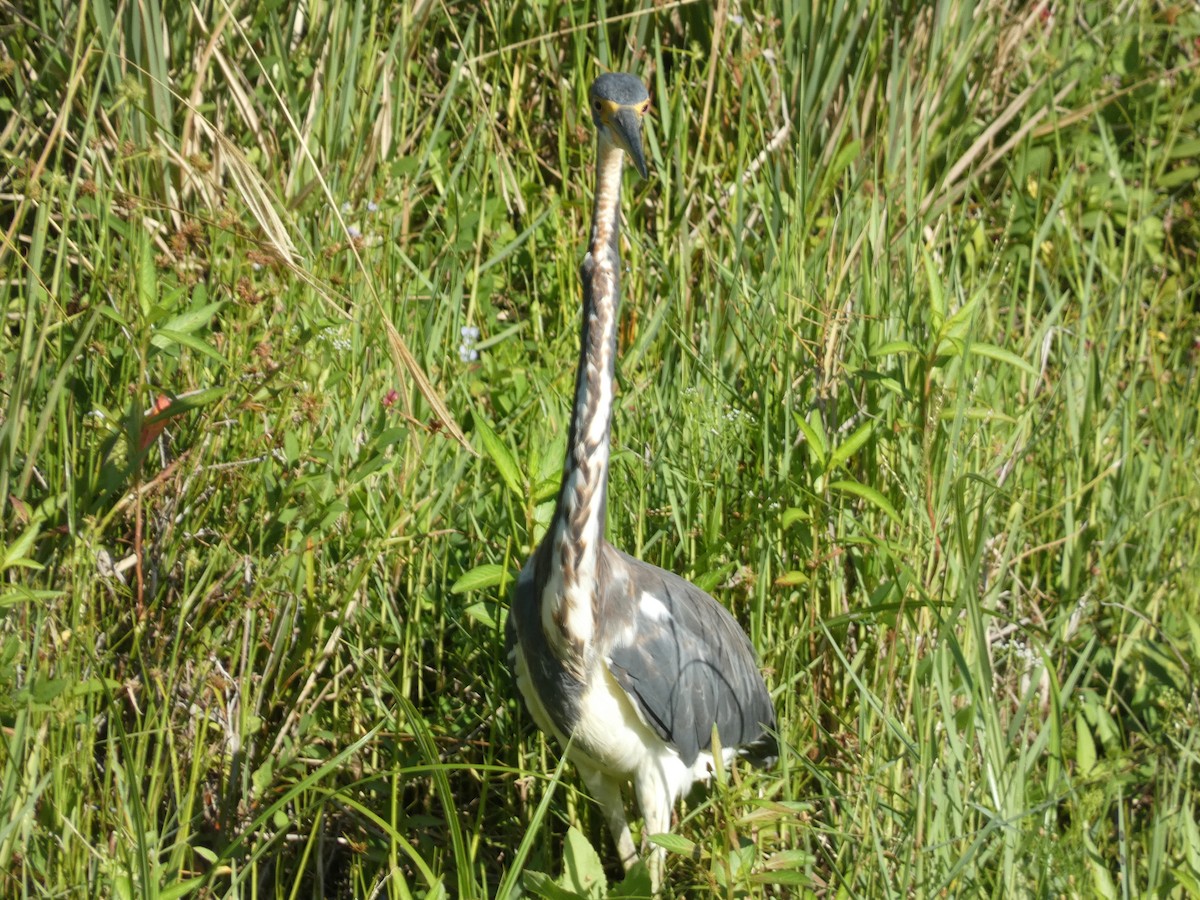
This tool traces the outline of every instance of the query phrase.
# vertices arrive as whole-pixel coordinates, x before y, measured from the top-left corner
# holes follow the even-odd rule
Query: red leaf
[[[163,418],[145,425],[142,430],[139,440],[139,452],[146,450],[158,437],[173,416]],[[147,417],[152,417],[165,411],[171,404],[171,399],[165,395],[159,395]]]

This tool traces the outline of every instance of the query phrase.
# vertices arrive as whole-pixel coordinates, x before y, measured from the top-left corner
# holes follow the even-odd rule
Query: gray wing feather
[[[775,714],[750,641],[731,614],[708,594],[676,575],[609,548],[619,558],[629,578],[609,583],[611,589],[629,593],[611,606],[624,608],[621,616],[611,607],[607,612],[615,619],[634,617],[632,629],[621,629],[626,639],[618,638],[607,651],[612,673],[623,689],[634,699],[649,725],[678,750],[686,764],[693,764],[701,750],[711,750],[712,728],[716,725],[723,748],[743,747],[746,756],[763,763],[776,753],[775,739],[766,732],[775,730]],[[668,615],[649,615],[641,608],[640,599],[644,593],[655,597],[665,608]]]

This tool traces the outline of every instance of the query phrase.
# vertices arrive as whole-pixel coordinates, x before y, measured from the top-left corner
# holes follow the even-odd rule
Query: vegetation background
[[[651,87],[650,180],[626,183],[626,279],[610,511],[613,543],[710,588],[749,630],[772,685],[785,751],[775,772],[731,771],[690,801],[669,844],[669,892],[679,896],[1179,896],[1200,894],[1200,608],[1200,295],[1197,291],[1200,15],[1190,2],[918,2],[465,2],[0,2],[0,610],[0,894],[12,897],[629,897],[601,819],[516,702],[501,650],[507,586],[545,526],[560,469],[577,346],[578,275],[590,208],[593,133],[584,108],[589,81],[607,68],[637,71]]]

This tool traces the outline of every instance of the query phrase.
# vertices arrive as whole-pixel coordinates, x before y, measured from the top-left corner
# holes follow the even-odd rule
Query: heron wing
[[[608,547],[620,560],[614,568],[624,569],[628,578],[611,579],[606,586],[605,611],[608,621],[623,621],[625,627],[614,629],[614,641],[607,649],[611,672],[624,690],[633,698],[646,721],[678,751],[686,764],[692,765],[701,751],[710,750],[714,724],[723,748],[741,747],[746,755],[763,763],[776,752],[774,740],[767,732],[775,728],[775,714],[750,641],[731,614],[712,597],[680,577]]]

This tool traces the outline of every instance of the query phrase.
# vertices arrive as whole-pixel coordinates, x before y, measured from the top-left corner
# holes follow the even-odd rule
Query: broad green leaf
[[[185,312],[175,316],[162,324],[162,329],[182,333],[191,333],[206,325],[220,309],[224,305],[224,301],[218,301]]]
[[[41,569],[42,567],[35,561],[27,558],[30,551],[41,529],[42,519],[38,518],[24,530],[16,540],[5,548],[3,555],[0,559],[0,572],[12,567],[34,568]]]
[[[513,579],[504,566],[497,564],[482,564],[468,571],[459,577],[451,587],[451,593],[458,594],[493,587]]]
[[[608,893],[609,900],[649,900],[652,896],[650,875],[645,860],[639,860],[629,869],[621,882],[611,887]]]
[[[196,876],[169,885],[159,889],[157,895],[160,900],[176,900],[190,895],[202,885],[205,880],[205,876]]]
[[[719,883],[734,886],[748,877],[754,865],[756,854],[756,848],[752,842],[744,845],[731,847],[725,855],[725,864],[721,865],[716,858],[713,862],[713,874]]]
[[[211,864],[215,863],[218,857],[215,852],[208,848],[200,845],[193,844],[191,848],[194,853],[199,856],[207,862]]]
[[[1200,179],[1200,166],[1189,165],[1165,171],[1162,176],[1158,178],[1156,183],[1159,188],[1170,190],[1183,185],[1190,185]]]
[[[920,352],[916,346],[909,341],[901,340],[893,340],[885,343],[869,351],[869,356],[876,357],[897,354],[906,354],[919,355]]]
[[[737,567],[736,563],[730,562],[698,575],[692,580],[695,585],[707,593],[712,593],[721,584],[727,580]]]
[[[67,595],[65,591],[42,589],[32,589],[20,584],[12,584],[0,596],[0,608],[21,603],[48,601],[60,598]],[[29,560],[22,560],[18,565],[23,568],[31,568],[41,571],[44,567]]]
[[[811,580],[808,574],[798,570],[790,570],[777,577],[774,581],[774,585],[783,587],[803,585],[807,583]]]
[[[533,871],[525,871],[522,875],[522,884],[526,891],[546,900],[588,900],[588,898],[561,886],[544,873]]]
[[[149,317],[156,303],[158,296],[158,274],[155,267],[153,250],[149,239],[144,230],[139,230],[136,290],[140,310],[143,317]]]
[[[192,410],[204,407],[224,397],[229,389],[222,387],[217,387],[204,390],[178,398],[165,410],[159,416],[166,418],[170,418]],[[157,417],[152,417],[147,421],[155,421]]]
[[[790,849],[773,853],[765,862],[765,870],[774,871],[791,869],[798,870],[815,862],[816,858],[812,852],[800,849]]]
[[[824,469],[827,452],[827,445],[821,430],[811,424],[801,415],[797,413],[795,417],[796,424],[803,434],[806,442],[815,459],[818,467]]]
[[[1013,352],[991,344],[976,342],[971,342],[968,346],[971,354],[985,357],[1014,366],[1036,377],[1038,373],[1037,369],[1030,363]]]
[[[886,497],[876,489],[852,480],[839,480],[829,484],[829,489],[857,496],[867,501],[884,512],[894,521],[898,523],[901,521],[898,512]]]
[[[581,896],[598,900],[604,896],[607,883],[603,865],[597,852],[583,834],[572,825],[568,830],[563,850],[564,860],[564,872],[559,884]]]
[[[1170,870],[1173,877],[1177,880],[1184,889],[1184,896],[1200,897],[1200,877],[1198,877],[1183,867],[1174,867]]]
[[[690,856],[695,853],[697,846],[694,842],[680,835],[669,833],[649,835],[649,841],[673,853]]]
[[[864,422],[844,441],[835,448],[824,471],[833,471],[845,463],[870,439],[874,425],[873,421],[869,420]]]
[[[274,779],[274,760],[268,757],[259,768],[254,770],[251,776],[251,782],[254,796],[261,796],[272,783]]]
[[[28,688],[30,697],[35,703],[44,704],[49,704],[71,685],[71,680],[66,678],[39,678]]]
[[[103,305],[100,309],[100,314],[123,328],[129,327],[127,322],[116,309]]]
[[[1096,766],[1097,754],[1095,743],[1089,726],[1083,713],[1078,711],[1075,718],[1076,744],[1076,759],[1077,773],[1083,777],[1087,778]]]
[[[963,339],[968,330],[977,303],[976,299],[971,299],[953,312],[943,325],[940,331],[940,339],[945,340]]]
[[[293,430],[289,429],[284,432],[284,449],[285,461],[288,466],[293,466],[298,461],[300,454],[299,440]]]
[[[475,413],[474,418],[475,427],[480,437],[484,452],[493,462],[510,491],[517,496],[523,496],[522,481],[518,467],[512,454],[486,421],[482,415]]]
[[[794,507],[788,507],[783,512],[781,519],[782,528],[786,530],[789,527],[799,521],[808,521],[812,518],[810,511],[804,508]]]
[[[76,697],[99,693],[112,693],[122,688],[122,682],[111,678],[94,677],[74,685],[70,690],[68,695]]]
[[[160,349],[165,349],[174,343],[187,347],[205,355],[224,366],[228,365],[227,361],[216,349],[199,337],[185,332],[179,332],[166,327],[155,329],[151,337],[151,344]]]
[[[1176,142],[1172,145],[1169,152],[1169,156],[1174,159],[1200,156],[1200,138],[1193,138]]]
[[[473,621],[479,623],[492,630],[496,629],[496,621],[491,611],[491,605],[482,601],[468,605],[463,611],[464,615]]]

